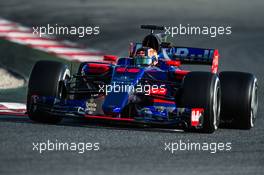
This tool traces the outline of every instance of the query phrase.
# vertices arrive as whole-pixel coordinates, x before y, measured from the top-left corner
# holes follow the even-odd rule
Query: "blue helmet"
[[[135,65],[146,66],[154,65],[153,64],[153,63],[158,61],[158,56],[157,51],[149,47],[141,47],[143,48],[139,48],[136,52],[136,54],[134,58],[135,62]]]

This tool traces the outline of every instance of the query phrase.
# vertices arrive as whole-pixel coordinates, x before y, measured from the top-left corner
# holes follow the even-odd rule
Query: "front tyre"
[[[204,108],[204,114],[201,129],[197,129],[193,131],[208,133],[212,133],[217,130],[220,122],[220,113],[221,95],[220,82],[218,76],[209,72],[191,72],[185,76],[183,84],[182,106],[186,108]]]
[[[53,116],[44,111],[39,110],[37,106],[36,107],[36,108],[32,106],[32,100],[34,99],[31,97],[35,95],[40,96],[51,96],[56,98],[61,98],[62,94],[61,91],[60,82],[61,82],[70,77],[70,72],[67,66],[59,62],[51,61],[38,61],[34,66],[32,71],[30,75],[28,86],[27,105],[27,112],[30,119],[37,122],[55,124],[61,121],[62,119],[63,118],[57,116]]]

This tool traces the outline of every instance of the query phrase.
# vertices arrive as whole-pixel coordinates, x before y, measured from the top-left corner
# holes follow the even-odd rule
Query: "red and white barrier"
[[[40,37],[38,35],[34,35],[32,29],[24,26],[18,23],[13,22],[5,19],[0,18],[0,38],[16,43],[23,45],[52,54],[61,58],[66,59],[70,61],[84,62],[85,61],[103,61],[103,54],[100,52],[90,48],[85,48],[75,43],[67,41],[59,40],[52,36],[47,35]]]

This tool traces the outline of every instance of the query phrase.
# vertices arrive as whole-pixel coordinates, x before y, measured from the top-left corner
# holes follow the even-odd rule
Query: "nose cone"
[[[109,115],[113,114],[117,114],[121,113],[122,109],[126,106],[128,102],[128,98],[129,96],[128,92],[110,92],[106,97],[102,107],[105,114]]]

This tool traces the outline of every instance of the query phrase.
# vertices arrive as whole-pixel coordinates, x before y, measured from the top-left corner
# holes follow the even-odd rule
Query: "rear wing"
[[[170,48],[161,48],[161,51],[160,56],[162,56],[164,58],[168,58],[172,60],[178,61],[182,64],[195,64],[210,65],[211,67],[211,72],[213,73],[217,73],[218,69],[219,61],[219,54],[217,49],[204,49],[200,48],[180,47],[172,47]]]
[[[162,58],[169,60],[174,60],[180,62],[180,64],[196,64],[207,65],[211,66],[211,72],[214,73],[218,73],[219,57],[218,49],[205,49],[201,48],[181,47],[161,47],[159,53],[158,51],[159,58],[164,59]],[[138,49],[143,46],[142,45],[141,43],[130,43],[129,51],[129,55],[130,57],[134,57],[137,49]]]

